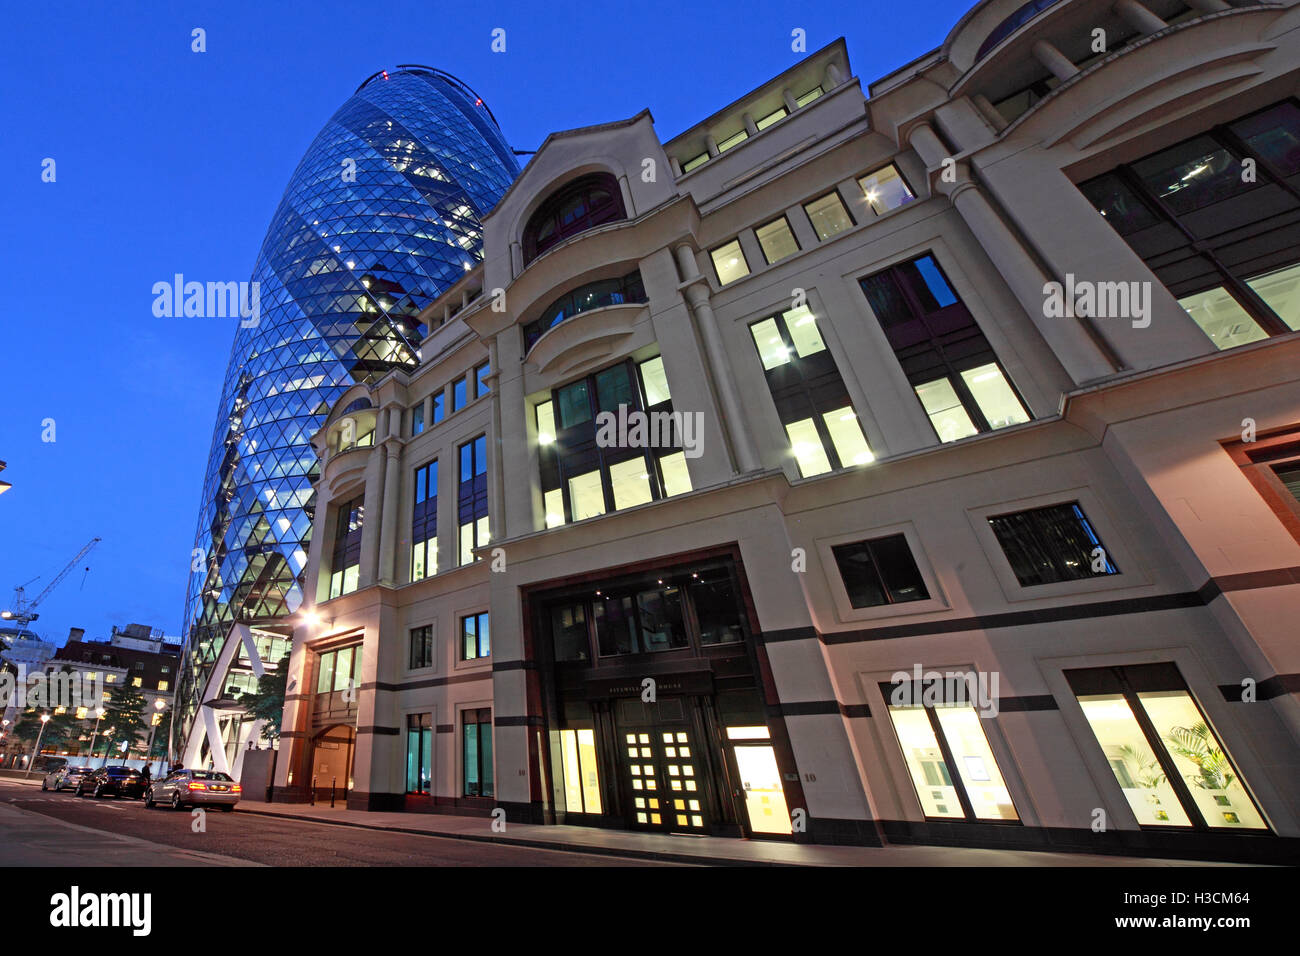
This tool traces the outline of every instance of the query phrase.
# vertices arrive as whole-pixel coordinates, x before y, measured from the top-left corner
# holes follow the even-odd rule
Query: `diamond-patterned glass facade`
[[[260,316],[243,320],[235,336],[205,475],[196,538],[195,570],[190,576],[185,614],[186,652],[178,696],[177,743],[188,734],[233,624],[268,624],[293,613],[301,606],[314,503],[312,483],[319,466],[309,441],[331,406],[352,383],[373,383],[394,367],[413,366],[424,329],[416,315],[481,257],[481,221],[518,174],[519,166],[490,112],[478,97],[453,76],[422,67],[405,67],[371,77],[327,122],[296,169],[275,212],[256,263],[252,279],[260,284]],[[225,697],[224,680],[207,695]]]

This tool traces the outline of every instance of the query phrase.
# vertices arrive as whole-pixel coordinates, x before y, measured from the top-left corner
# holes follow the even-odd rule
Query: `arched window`
[[[526,352],[552,327],[582,312],[614,305],[629,303],[645,303],[647,299],[639,270],[635,270],[625,276],[593,282],[578,288],[557,299],[535,320],[524,326]]]
[[[566,184],[549,197],[530,218],[523,234],[523,252],[525,264],[564,240],[601,224],[626,218],[620,188],[614,177],[607,173],[596,173],[581,177]]]

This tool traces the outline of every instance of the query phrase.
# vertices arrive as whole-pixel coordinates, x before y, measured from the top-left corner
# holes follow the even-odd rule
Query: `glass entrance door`
[[[751,828],[754,833],[792,834],[792,826],[774,750],[771,744],[735,745],[734,752]]]
[[[672,832],[708,833],[707,818],[704,809],[703,783],[698,768],[696,750],[689,731],[683,727],[665,727],[659,726],[633,732],[625,731],[622,736],[626,759],[624,764],[631,799],[630,824],[638,828]]]

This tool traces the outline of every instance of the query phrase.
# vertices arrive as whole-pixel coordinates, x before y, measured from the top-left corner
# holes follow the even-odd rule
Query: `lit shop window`
[[[458,512],[459,564],[463,565],[474,562],[473,549],[485,546],[489,542],[486,449],[486,437],[481,435],[472,441],[461,445],[459,449],[460,470],[458,496]]]
[[[627,360],[552,391],[551,398],[536,405],[542,495],[546,527],[555,527],[691,491],[683,443],[687,423],[682,416],[675,416],[661,356],[638,362]],[[615,433],[613,443],[597,423],[602,412],[628,423],[627,434]],[[639,438],[634,441],[633,428],[639,428]]]
[[[897,208],[913,200],[915,196],[895,166],[891,164],[859,178],[858,182],[868,203],[874,212],[879,215]]]
[[[1030,417],[970,312],[956,295],[932,255],[926,254],[858,281],[941,442],[950,442],[982,432],[1030,421]]]
[[[437,512],[438,490],[438,462],[435,460],[417,469],[415,473],[415,489],[411,536],[412,546],[411,569],[411,580],[416,581],[437,573]]]
[[[970,702],[950,703],[920,683],[909,681],[903,685],[881,684],[890,717],[925,817],[965,820],[1018,822],[1019,817],[988,741],[979,714]],[[932,705],[925,704],[932,696],[937,701]]]
[[[1110,557],[1078,501],[990,517],[988,520],[1020,584],[1025,587],[1117,574],[1119,570]]]
[[[874,460],[838,369],[818,330],[816,317],[803,306],[755,322],[750,328],[780,420],[785,429],[802,478],[853,465],[864,464]]]
[[[337,508],[335,536],[332,553],[329,598],[333,599],[356,590],[359,582],[359,563],[364,513],[363,497],[359,496]]]
[[[755,231],[760,247],[768,264],[774,264],[800,250],[786,218],[783,216],[764,225],[758,227]]]
[[[602,813],[599,787],[597,755],[593,729],[565,729],[560,731],[563,772],[567,807],[569,812],[597,814]]]
[[[790,814],[783,790],[782,779],[767,726],[728,726],[726,736],[736,763],[751,829],[756,833],[790,834],[792,830]]]
[[[750,271],[738,238],[710,251],[720,285],[725,285],[749,274]]]
[[[1085,716],[1134,815],[1141,826],[1264,830],[1268,828],[1234,763],[1186,687],[1177,668],[1172,663],[1065,671]]]
[[[832,552],[851,604],[855,608],[861,608],[923,600],[928,600],[930,596],[903,533],[880,538],[833,546]]]
[[[820,239],[825,240],[855,225],[838,192],[833,191],[804,205],[804,209]]]

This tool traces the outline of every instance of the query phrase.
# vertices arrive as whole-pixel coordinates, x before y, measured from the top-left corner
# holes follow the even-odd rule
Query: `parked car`
[[[228,775],[222,772],[207,770],[179,769],[152,783],[144,797],[145,807],[151,808],[158,804],[165,804],[174,809],[198,806],[218,806],[224,811],[232,811],[241,798],[242,792],[241,786]]]
[[[51,790],[57,792],[70,788],[75,788],[83,777],[93,772],[90,767],[83,767],[63,766],[47,774],[43,779],[41,789],[46,791]]]
[[[124,796],[136,798],[144,795],[144,783],[140,771],[122,766],[100,768],[84,776],[77,784],[75,794],[80,797],[88,793],[97,798],[105,796]]]

